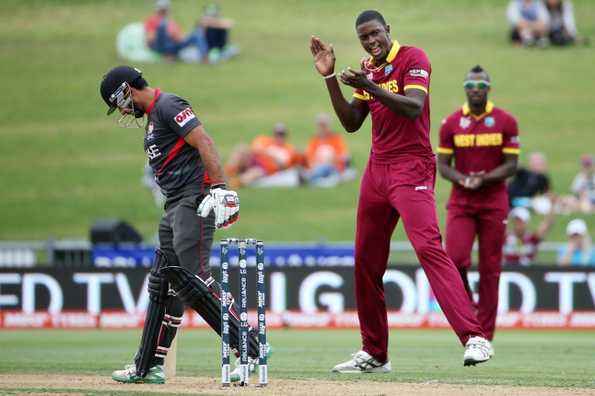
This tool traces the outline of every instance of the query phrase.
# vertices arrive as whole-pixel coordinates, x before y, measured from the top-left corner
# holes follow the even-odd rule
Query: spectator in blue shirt
[[[592,246],[592,242],[585,221],[581,219],[574,219],[568,223],[566,231],[569,238],[568,242],[559,252],[558,263],[561,265],[595,265],[595,251]]]

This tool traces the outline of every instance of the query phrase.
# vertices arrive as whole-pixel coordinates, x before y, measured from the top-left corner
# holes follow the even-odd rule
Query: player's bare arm
[[[459,183],[464,187],[471,190],[476,190],[482,187],[498,183],[505,180],[510,177],[513,176],[517,168],[518,156],[511,154],[505,154],[504,162],[501,165],[489,172],[482,171],[478,172],[472,172],[468,175],[461,181]]]
[[[341,82],[356,89],[358,88],[366,91],[394,112],[399,113],[413,120],[420,115],[423,109],[425,101],[426,93],[422,90],[413,88],[406,91],[404,96],[392,93],[376,84],[368,79],[363,71],[353,70],[349,68],[340,74]]]
[[[504,159],[503,163],[499,166],[488,172],[484,174],[480,174],[472,175],[473,179],[473,188],[475,189],[484,186],[495,184],[501,182],[514,175],[516,171],[518,162],[518,155],[514,154],[504,154]]]
[[[223,171],[219,157],[212,140],[202,125],[199,125],[186,135],[185,140],[188,144],[197,149],[199,152],[206,171],[211,181],[211,188],[208,195],[204,198],[197,209],[197,213],[203,217],[207,217],[211,211],[215,211],[215,226],[218,228],[225,228],[236,222],[239,216],[239,199],[237,193],[225,188],[224,176]]]
[[[446,179],[453,183],[457,184],[466,188],[469,186],[471,180],[469,175],[466,175],[458,171],[452,164],[453,154],[445,154],[439,153],[437,161],[439,171],[441,176]]]
[[[550,210],[540,224],[535,232],[539,239],[544,240],[551,229],[553,225],[555,218],[555,212],[552,208]],[[555,206],[556,202],[555,201],[554,199],[553,206]]]
[[[213,185],[224,183],[224,176],[223,171],[219,157],[212,140],[202,125],[199,125],[187,134],[184,139],[190,145],[198,150],[205,167],[205,169]]]
[[[332,45],[325,45],[318,37],[312,36],[310,42],[310,48],[313,58],[315,68],[325,80],[326,84],[333,107],[341,123],[347,132],[355,132],[360,128],[369,112],[368,108],[365,102],[355,99],[350,102],[345,99],[335,76],[335,55]]]

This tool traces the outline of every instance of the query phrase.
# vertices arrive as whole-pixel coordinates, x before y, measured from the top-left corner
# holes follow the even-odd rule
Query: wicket
[[[232,299],[229,289],[229,248],[237,245],[239,257],[239,313],[240,317],[239,340],[240,366],[240,385],[244,386],[249,384],[248,333],[249,329],[248,320],[248,289],[247,266],[247,246],[254,246],[256,250],[256,270],[257,306],[258,352],[259,376],[259,386],[266,386],[268,382],[267,351],[266,338],[265,274],[264,269],[264,242],[253,239],[241,239],[229,238],[220,241],[221,274],[221,288],[222,292],[221,315],[222,363],[221,372],[221,378],[222,386],[229,386],[231,382],[230,375],[230,344],[229,310]]]

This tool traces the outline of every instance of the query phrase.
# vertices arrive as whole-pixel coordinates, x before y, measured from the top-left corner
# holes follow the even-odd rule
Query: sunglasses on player
[[[490,87],[490,82],[485,80],[466,80],[463,85],[465,89],[477,89],[484,90]]]

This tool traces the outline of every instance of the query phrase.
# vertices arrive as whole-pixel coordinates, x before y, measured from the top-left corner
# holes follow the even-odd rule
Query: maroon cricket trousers
[[[472,336],[484,336],[458,270],[443,249],[437,219],[434,195],[436,168],[435,160],[411,156],[391,163],[377,163],[371,158],[362,177],[358,207],[355,249],[355,287],[358,313],[363,345],[362,349],[381,362],[387,362],[388,328],[383,281],[388,261],[391,236],[400,217],[408,237],[425,272],[431,287],[448,321],[463,344]]]
[[[497,313],[499,285],[501,270],[503,244],[505,239],[506,227],[506,221],[508,213],[508,198],[505,189],[502,194],[490,197],[489,201],[482,205],[475,205],[471,204],[461,205],[449,202],[445,235],[446,251],[458,268],[471,301],[473,301],[473,295],[467,277],[467,273],[472,261],[471,256],[473,243],[477,234],[478,239],[479,255],[478,267],[479,277],[477,317],[487,338],[491,341],[494,335]]]

